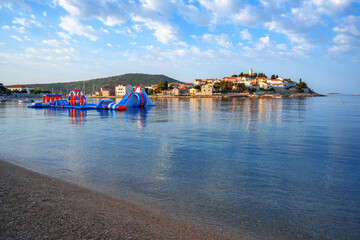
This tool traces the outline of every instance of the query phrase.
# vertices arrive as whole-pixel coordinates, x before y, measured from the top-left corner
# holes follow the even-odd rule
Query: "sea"
[[[130,108],[126,111],[50,109],[29,109],[25,103],[7,102],[0,104],[0,158],[31,170],[78,184],[89,188],[144,205],[156,211],[164,212],[189,222],[250,239],[360,239],[360,95],[330,95],[325,97],[299,98],[238,98],[226,99],[204,98],[172,98],[154,99],[155,107],[147,108]]]

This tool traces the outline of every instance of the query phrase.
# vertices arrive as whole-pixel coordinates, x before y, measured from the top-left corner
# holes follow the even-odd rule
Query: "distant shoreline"
[[[159,98],[287,98],[308,97],[325,97],[328,95],[324,95],[316,93],[304,93],[282,94],[252,94],[237,93],[233,94],[227,94],[209,95],[205,95],[183,96],[169,96],[163,95],[165,96],[157,95],[148,95],[149,97],[154,99]],[[112,99],[121,98],[124,96],[111,96],[107,97],[99,96],[87,96],[87,98],[108,99]]]
[[[159,96],[149,95],[150,98],[201,98],[249,98],[288,98],[309,97],[326,97],[326,95],[317,94],[317,93],[310,94],[304,93],[284,94],[245,94],[239,93],[241,94],[231,94],[211,95],[205,95],[185,96]]]

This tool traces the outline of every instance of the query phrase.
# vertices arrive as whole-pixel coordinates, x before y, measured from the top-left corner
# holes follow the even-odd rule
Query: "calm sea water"
[[[127,112],[38,109],[29,109],[24,105],[8,102],[0,105],[0,136],[1,158],[27,168],[93,188],[117,196],[132,200],[186,219],[236,234],[255,238],[292,239],[360,239],[360,96],[346,96],[342,95],[321,98],[263,99],[170,99],[154,100],[157,106],[149,109],[131,108]]]

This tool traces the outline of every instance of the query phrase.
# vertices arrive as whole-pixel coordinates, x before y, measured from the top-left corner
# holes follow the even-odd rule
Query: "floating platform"
[[[67,100],[63,99],[61,94],[47,94],[43,96],[43,102],[36,102],[28,106],[28,108],[64,108],[84,110],[93,109],[102,110],[106,109],[111,110],[125,110],[129,107],[138,107],[155,106],[155,104],[151,102],[143,86],[139,87],[135,87],[135,91],[129,92],[123,97],[119,103],[114,103],[113,100],[109,99],[100,100],[99,103],[87,103],[86,98],[82,91],[75,89],[71,91]]]

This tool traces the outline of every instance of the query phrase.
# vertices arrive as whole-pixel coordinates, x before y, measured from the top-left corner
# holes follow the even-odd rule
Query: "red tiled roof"
[[[115,88],[115,86],[107,85],[105,86],[101,87],[103,88]]]
[[[9,89],[14,88],[33,88],[33,87],[26,85],[15,85],[10,87],[9,88]]]

